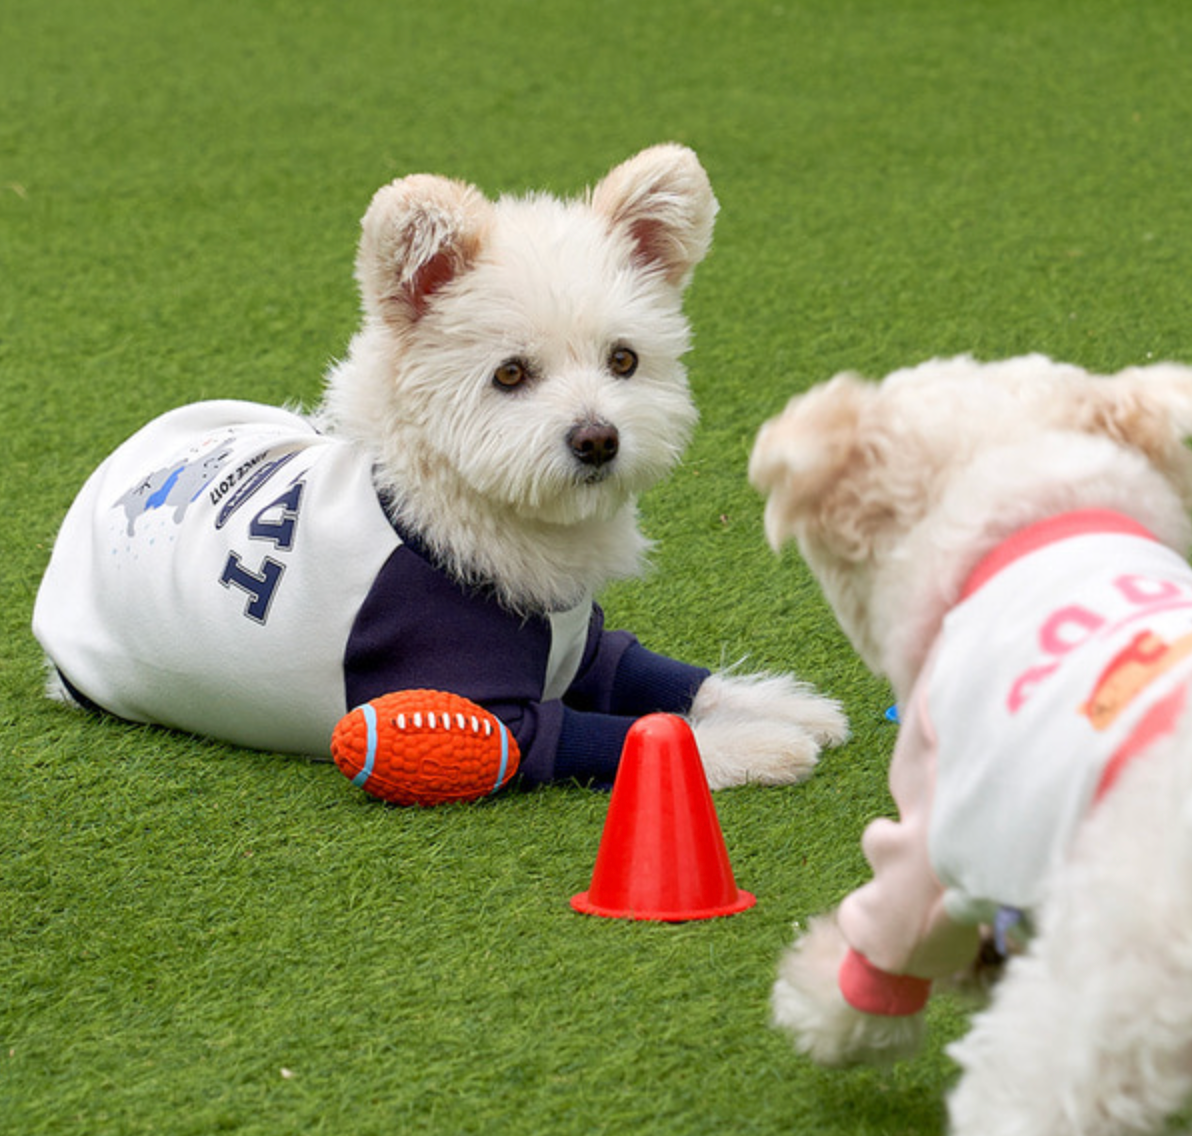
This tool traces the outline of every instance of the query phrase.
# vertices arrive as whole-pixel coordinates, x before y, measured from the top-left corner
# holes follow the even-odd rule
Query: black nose
[[[619,447],[619,434],[614,426],[601,422],[578,424],[567,434],[567,442],[572,452],[581,463],[598,468],[610,462],[616,457]]]

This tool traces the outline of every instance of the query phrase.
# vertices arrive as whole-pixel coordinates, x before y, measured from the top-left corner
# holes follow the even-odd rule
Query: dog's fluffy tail
[[[44,690],[47,697],[53,700],[77,707],[79,704],[51,658],[46,657],[44,661],[45,677]]]

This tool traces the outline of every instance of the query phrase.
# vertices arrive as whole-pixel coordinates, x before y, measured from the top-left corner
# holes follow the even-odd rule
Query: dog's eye
[[[609,356],[608,363],[609,368],[614,375],[621,378],[627,378],[633,375],[637,368],[639,360],[635,352],[626,347],[617,347],[612,350]]]
[[[522,385],[529,377],[529,369],[526,363],[522,360],[514,358],[506,361],[497,368],[493,375],[493,382],[496,387],[506,390],[512,390]]]

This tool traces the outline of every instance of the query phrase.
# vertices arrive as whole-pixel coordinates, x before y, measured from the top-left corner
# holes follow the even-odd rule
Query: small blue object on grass
[[[899,709],[896,703],[886,710],[884,716],[887,721],[897,724],[900,722]]]

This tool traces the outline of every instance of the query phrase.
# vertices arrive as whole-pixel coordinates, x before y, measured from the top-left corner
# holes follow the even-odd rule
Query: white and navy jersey
[[[684,712],[708,672],[651,654],[626,633],[603,631],[601,610],[589,601],[567,611],[527,619],[508,612],[489,591],[463,586],[433,565],[413,534],[398,533],[378,498],[369,459],[352,445],[318,433],[304,417],[282,409],[234,400],[188,405],[154,420],[111,455],[88,480],[62,524],[35,606],[33,631],[69,686],[83,701],[122,718],[172,727],[255,748],[324,756],[336,721],[352,707],[388,691],[420,687],[448,690],[477,701],[503,720],[520,743],[523,780],[610,779],[632,717],[656,710]]]

